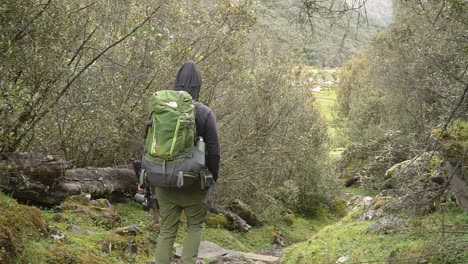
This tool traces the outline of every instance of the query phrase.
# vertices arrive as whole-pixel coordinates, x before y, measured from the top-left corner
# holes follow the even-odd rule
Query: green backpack
[[[148,128],[148,132],[146,136],[145,145],[146,152],[153,157],[165,159],[169,159],[177,157],[182,154],[190,151],[195,138],[195,108],[191,97],[187,92],[181,91],[176,91],[164,90],[155,93],[151,96],[149,105],[151,116],[151,121],[152,125]]]
[[[191,96],[187,92],[183,91],[162,90],[155,93],[151,96],[149,106],[150,118],[147,125],[144,148],[144,155],[142,161],[142,167],[145,171],[146,179],[151,186],[155,186],[167,188],[188,188],[200,181],[200,176],[205,166],[205,156],[204,141],[200,138],[197,142],[197,147],[195,147],[195,136],[196,132],[195,123],[195,106]]]

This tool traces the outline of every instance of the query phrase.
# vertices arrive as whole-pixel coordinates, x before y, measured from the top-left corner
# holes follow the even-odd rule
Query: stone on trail
[[[234,264],[238,263],[267,264],[274,264],[279,263],[279,257],[252,253],[248,253],[237,251],[227,250],[219,246],[212,242],[208,241],[201,241],[200,245],[199,250],[198,258],[203,261],[209,261],[207,263],[213,264],[222,263],[230,263]],[[175,255],[180,258],[181,257],[183,248],[179,245],[180,246],[176,246],[176,251]]]
[[[141,233],[141,231],[138,227],[138,226],[133,224],[129,226],[120,228],[114,231],[115,233],[120,235],[122,236],[129,235],[133,235],[133,236],[137,235]]]
[[[249,259],[255,261],[260,261],[268,264],[269,263],[277,263],[279,260],[279,258],[274,256],[270,256],[257,254],[251,253],[243,253],[243,256],[247,259]]]
[[[365,206],[369,207],[372,203],[373,202],[373,198],[369,196],[365,196],[367,197],[364,197],[362,201]]]
[[[341,264],[346,262],[349,258],[348,256],[343,256],[339,258],[338,258],[335,263],[336,264]]]
[[[57,230],[55,230],[51,231],[50,239],[51,238],[52,240],[56,240],[60,241],[65,239],[65,235],[61,232]]]
[[[221,256],[227,255],[228,251],[225,249],[209,241],[201,241],[199,249],[199,252],[198,257],[202,259],[215,259]],[[179,257],[181,257],[183,248],[181,245],[176,247],[176,251],[175,255]]]
[[[78,226],[74,225],[72,225],[69,229],[72,233],[76,234],[93,235],[95,234],[95,232],[88,230],[83,229]]]
[[[404,230],[405,229],[406,221],[401,218],[395,216],[389,215],[390,216],[385,216],[380,219],[376,222],[370,226],[369,225],[368,230],[372,230],[381,231],[386,234]]]

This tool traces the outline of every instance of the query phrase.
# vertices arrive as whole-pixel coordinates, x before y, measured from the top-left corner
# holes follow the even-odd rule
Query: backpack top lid
[[[154,158],[167,159],[173,159],[190,152],[193,146],[195,135],[195,107],[193,103],[192,98],[186,91],[161,90],[153,94],[150,99],[149,109],[151,114],[151,118],[152,124],[148,131],[145,142],[145,151]]]
[[[192,98],[190,94],[184,91],[164,90],[156,92],[151,96],[149,106],[149,111],[152,115],[155,111],[157,113],[161,111],[169,110],[167,107],[181,113],[187,113],[193,111],[194,107]]]

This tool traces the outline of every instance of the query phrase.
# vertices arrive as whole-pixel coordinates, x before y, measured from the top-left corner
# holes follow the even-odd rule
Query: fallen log
[[[260,227],[264,226],[264,224],[252,210],[249,206],[240,200],[239,199],[235,199],[228,207],[229,210],[235,213],[241,218],[248,224],[251,226],[256,227]]]
[[[60,204],[66,198],[72,195],[83,193],[89,193],[96,198],[105,198],[112,200],[118,197],[131,197],[136,192],[137,184],[133,168],[130,166],[124,166],[112,168],[81,168],[71,169],[71,163],[57,156],[36,154],[27,154],[5,153],[0,155],[0,188],[3,192],[11,194],[16,199],[26,203],[52,205]]]
[[[222,208],[217,206],[212,206],[210,209],[211,212],[224,215],[239,231],[244,232],[248,232],[248,231],[251,227],[248,223],[235,213],[227,209]]]
[[[90,193],[93,199],[104,198],[113,201],[124,198],[132,198],[137,190],[137,183],[133,166],[128,165],[111,168],[73,168],[71,163],[58,156],[37,154],[1,153],[0,158],[0,190],[11,195],[16,199],[24,203],[47,205],[58,205],[68,197],[83,193]],[[228,208],[211,206],[209,211],[224,215],[240,232],[246,232],[252,227],[239,214],[246,215],[249,220],[253,219],[251,211],[247,215],[245,210],[240,210],[240,201]],[[158,217],[157,207],[154,207],[153,216],[156,224]]]

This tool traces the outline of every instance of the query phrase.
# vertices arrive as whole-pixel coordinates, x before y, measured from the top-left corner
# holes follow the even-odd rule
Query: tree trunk
[[[137,183],[133,168],[130,166],[124,166],[112,168],[84,168],[70,169],[71,163],[64,160],[57,156],[37,154],[25,154],[7,153],[0,156],[0,188],[3,192],[11,194],[15,198],[20,201],[36,204],[55,205],[60,203],[66,198],[72,195],[83,193],[89,193],[94,197],[104,197],[110,199],[129,197],[135,193],[137,188]]]

